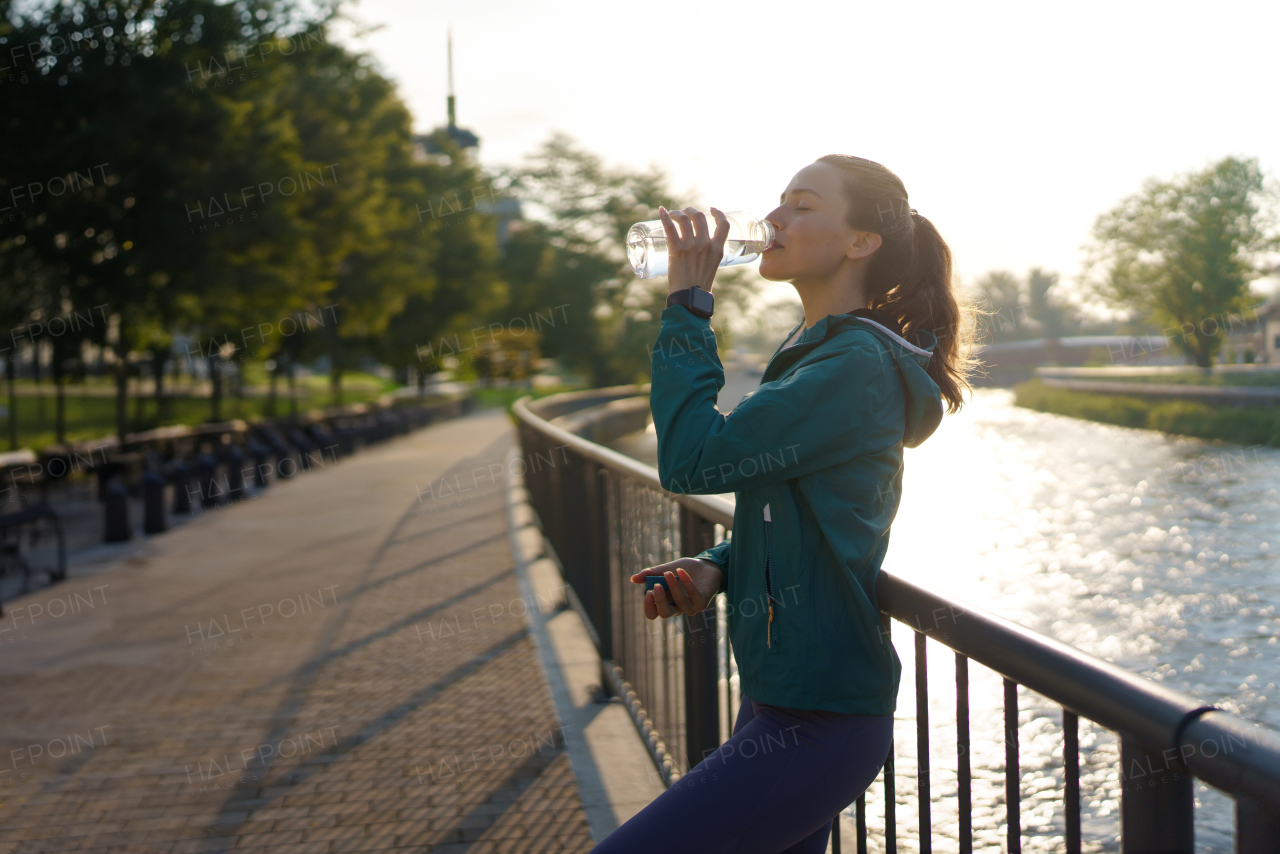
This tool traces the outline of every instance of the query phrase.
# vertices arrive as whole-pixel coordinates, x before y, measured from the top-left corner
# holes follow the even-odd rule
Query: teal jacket
[[[715,406],[725,378],[710,324],[679,305],[665,308],[652,357],[651,409],[657,435],[660,480],[671,493],[736,493],[736,507],[731,538],[696,556],[723,567],[730,639],[738,665],[742,692],[758,702],[792,708],[878,715],[894,713],[901,664],[889,638],[882,629],[874,589],[901,494],[904,446],[914,448],[934,432],[943,414],[938,386],[924,371],[937,339],[923,332],[924,346],[906,341],[884,325],[854,314],[828,315],[803,332],[795,345],[774,352],[759,385],[726,416]]]

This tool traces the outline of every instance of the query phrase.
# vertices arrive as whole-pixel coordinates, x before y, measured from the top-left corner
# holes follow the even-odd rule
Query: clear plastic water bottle
[[[724,267],[748,263],[755,261],[774,240],[774,231],[771,224],[744,211],[725,213],[729,221],[730,229],[720,266]],[[668,275],[668,250],[664,227],[661,220],[636,223],[629,230],[626,241],[629,260],[638,278],[645,279]],[[714,234],[715,219],[711,212],[705,212],[708,226]]]

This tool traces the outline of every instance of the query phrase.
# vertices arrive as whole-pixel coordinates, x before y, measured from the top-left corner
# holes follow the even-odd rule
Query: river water
[[[961,414],[946,417],[936,434],[919,448],[906,450],[904,493],[884,567],[890,572],[960,598],[1256,722],[1280,728],[1279,575],[1273,549],[1280,550],[1280,450],[1227,445],[1099,424],[1017,408],[1008,390],[979,389]],[[1019,689],[1023,850],[1063,851],[1061,709],[1036,694]],[[970,662],[974,851],[1005,851],[1004,758],[1001,678]],[[933,851],[957,851],[954,654],[932,641],[929,650]],[[1119,747],[1112,734],[1080,720],[1082,810],[1086,851],[1119,851]],[[893,639],[903,664],[895,741],[898,850],[918,851],[913,633],[895,621]],[[1196,851],[1232,852],[1232,801],[1196,781]],[[867,793],[870,851],[882,850],[883,790],[879,781]],[[651,432],[617,441],[615,447],[654,465],[657,443]],[[733,375],[721,396],[721,411],[730,409],[759,377]]]

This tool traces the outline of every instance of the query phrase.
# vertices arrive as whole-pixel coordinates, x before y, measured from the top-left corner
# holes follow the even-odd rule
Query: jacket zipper
[[[763,510],[765,541],[765,563],[764,567],[768,606],[767,639],[767,647],[771,647],[771,629],[774,618],[774,598],[772,593],[771,578],[771,520],[768,503]]]

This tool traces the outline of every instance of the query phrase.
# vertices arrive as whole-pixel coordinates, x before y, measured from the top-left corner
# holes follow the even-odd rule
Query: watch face
[[[709,314],[713,311],[714,299],[712,294],[699,288],[693,288],[690,292],[690,307]]]

